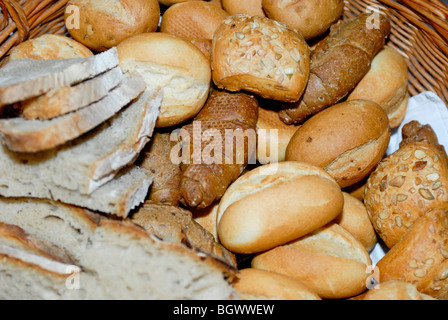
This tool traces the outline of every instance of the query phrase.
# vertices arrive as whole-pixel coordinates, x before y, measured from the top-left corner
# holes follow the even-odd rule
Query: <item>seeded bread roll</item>
[[[406,114],[407,106],[409,97],[408,88],[408,67],[406,61],[402,55],[392,47],[386,46],[375,57],[372,62],[369,72],[364,77],[357,85],[353,91],[348,95],[347,100],[354,100],[358,99],[369,100],[376,102],[383,108],[388,115],[391,128],[399,127]]]
[[[213,81],[219,88],[234,91],[246,90],[254,93],[264,98],[289,102],[296,102],[302,95],[308,80],[310,64],[309,53],[309,48],[302,36],[276,21],[260,16],[250,16],[246,14],[238,14],[229,17],[223,21],[216,31],[212,44],[211,60]]]
[[[137,34],[156,31],[159,22],[160,14],[160,8],[157,0],[112,0],[108,1],[98,0],[70,0],[67,4],[68,7],[75,6],[79,9],[79,21],[73,21],[73,13],[68,10],[65,12],[66,25],[68,31],[72,37],[94,51],[103,51],[116,46],[125,39]]]
[[[413,284],[403,281],[394,280],[390,280],[380,284],[371,289],[364,294],[361,300],[436,300],[428,295],[419,292]]]
[[[236,278],[232,284],[239,296],[244,300],[322,300],[315,292],[299,280],[274,272],[252,268],[247,268],[239,271]]]
[[[448,299],[448,207],[446,203],[444,209],[435,209],[418,218],[403,236],[399,242],[391,249],[387,253],[377,264],[381,282],[392,280],[406,281],[415,285],[418,291],[438,299]]]
[[[344,0],[328,0],[324,1],[304,0],[299,1],[295,0],[262,0],[262,6],[268,17],[287,24],[289,27],[301,33],[305,39],[312,39],[325,33],[331,25],[341,18],[344,7]]]
[[[362,243],[368,252],[372,250],[377,242],[377,236],[368,215],[367,211],[363,202],[343,191],[344,201],[344,206],[341,213],[334,221],[348,231],[358,240]]]
[[[148,88],[163,87],[163,100],[160,113],[156,127],[167,127],[177,125],[194,117],[204,105],[208,97],[211,81],[210,63],[203,53],[192,43],[179,37],[159,32],[153,32],[134,36],[117,45],[120,62],[120,67],[126,72],[138,72],[143,76]]]
[[[387,115],[379,105],[372,101],[360,100],[354,100],[337,104],[322,111],[307,121],[299,128],[291,139],[286,150],[286,160],[303,161],[320,167],[326,170],[339,184],[343,189],[360,181],[372,172],[383,157],[390,141],[390,132]]]
[[[348,298],[359,294],[366,290],[368,274],[367,267],[371,265],[370,257],[364,246],[347,231],[337,224],[331,223],[299,239],[282,246],[277,247],[257,255],[252,259],[252,267],[265,270],[281,273],[299,280],[316,292],[322,299]]]
[[[218,234],[221,243],[229,250],[238,253],[248,254],[268,250],[296,239],[330,222],[341,212],[343,205],[343,195],[338,185],[326,172],[319,168],[304,163],[283,161],[258,167],[243,175],[232,184],[221,199],[217,212]]]
[[[225,10],[232,15],[240,13],[243,13],[251,15],[256,15],[265,16],[262,6],[262,0],[246,0],[242,1],[238,0],[222,0],[222,5]]]
[[[81,58],[85,58],[93,55],[93,53],[86,47],[80,43],[70,38],[64,36],[51,34],[45,34],[43,35],[23,42],[13,48],[9,56],[9,61],[25,58],[38,59],[60,59]]]
[[[205,1],[190,1],[172,5],[163,13],[159,31],[166,33],[182,37],[190,38],[209,39],[211,40],[216,29],[219,25],[229,14],[222,9]]]
[[[448,202],[448,167],[444,155],[432,144],[425,141],[408,143],[383,160],[369,177],[366,187],[364,200],[371,220],[378,234],[389,248],[393,247],[417,218],[423,215],[430,210],[439,207]]]

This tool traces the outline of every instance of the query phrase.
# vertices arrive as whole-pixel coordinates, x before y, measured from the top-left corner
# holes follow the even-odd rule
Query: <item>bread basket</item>
[[[410,72],[409,87],[409,94],[414,95],[424,91],[431,91],[437,94],[448,107],[448,7],[440,0],[345,0],[345,7],[344,18],[348,18],[363,12],[368,12],[386,14],[392,22],[392,30],[388,44],[398,50],[407,60]],[[0,0],[0,66],[4,63],[11,49],[18,44],[27,39],[34,38],[46,33],[59,34],[66,33],[64,22],[64,11],[68,0]]]

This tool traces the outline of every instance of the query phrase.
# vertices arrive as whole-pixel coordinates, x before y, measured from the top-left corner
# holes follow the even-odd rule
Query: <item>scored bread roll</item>
[[[390,132],[388,118],[383,109],[375,102],[363,100],[353,100],[347,102],[343,102],[323,110],[307,121],[300,127],[291,139],[286,151],[286,160],[293,160],[306,162],[324,168],[339,184],[343,189],[360,181],[371,173],[383,157],[389,144]]]
[[[257,160],[262,164],[266,164],[272,162],[284,161],[287,146],[290,140],[298,128],[298,126],[285,124],[279,119],[277,110],[263,106],[265,105],[260,104],[258,121],[257,124],[257,137],[258,141],[257,146]]]
[[[343,191],[344,201],[344,205],[341,213],[334,221],[348,231],[358,240],[362,243],[368,252],[372,250],[377,242],[377,236],[373,227],[366,209],[363,202]]]
[[[204,105],[208,97],[211,81],[211,74],[209,62],[205,56],[195,45],[184,39],[164,33],[155,32],[138,35],[127,39],[117,46],[121,68],[127,72],[139,72],[143,77],[148,87],[163,87],[163,100],[160,113],[156,126],[165,127],[177,125],[195,116]]]
[[[13,48],[9,56],[9,61],[25,58],[38,59],[60,59],[81,58],[85,58],[93,55],[93,53],[86,47],[80,43],[68,37],[59,35],[49,34],[45,34],[43,35],[23,42]]]
[[[222,6],[225,11],[232,15],[240,13],[243,13],[251,15],[256,15],[265,16],[262,6],[262,0],[246,0],[242,1],[238,0],[222,0]]]
[[[399,127],[405,116],[409,97],[408,88],[408,66],[404,57],[395,49],[386,45],[374,58],[369,71],[348,96],[346,100],[354,100],[358,99],[374,101],[382,107],[388,115],[391,128]]]
[[[316,292],[321,298],[326,299],[348,298],[359,294],[366,290],[366,283],[369,275],[367,269],[371,264],[370,256],[362,244],[343,228],[337,224],[331,223],[303,237],[285,245],[279,246],[255,256],[252,260],[251,266],[254,268],[277,272],[299,280]]]
[[[429,295],[437,299],[448,299],[448,207],[445,204],[445,208],[435,209],[418,218],[403,236],[399,242],[393,246],[377,264],[380,278],[380,283],[391,280],[399,280],[408,282],[414,284],[419,292]]]
[[[413,284],[403,281],[394,280],[390,280],[380,284],[367,291],[360,300],[436,300],[428,295],[419,292]]]
[[[217,213],[218,235],[222,244],[231,251],[238,253],[252,253],[264,251],[296,239],[330,222],[341,212],[343,205],[343,195],[338,185],[326,172],[319,168],[304,163],[283,161],[279,163],[273,163],[258,167],[241,176],[229,187],[220,202]]]
[[[262,6],[267,16],[272,19],[285,23],[291,28],[299,32],[308,40],[324,34],[330,27],[334,23],[341,18],[344,7],[344,0],[328,0],[324,1],[304,0],[299,1],[295,0],[262,0]]]
[[[204,1],[191,1],[172,5],[163,13],[159,31],[166,33],[182,37],[191,38],[199,38],[212,39],[215,31],[219,25],[229,14],[225,11],[217,6]]]
[[[322,300],[314,291],[298,280],[279,273],[253,268],[246,268],[239,271],[233,283],[232,284],[240,298],[244,300]]]
[[[107,1],[99,0],[70,0],[67,4],[67,9],[65,13],[65,20],[67,29],[72,37],[94,51],[104,51],[117,45],[122,41],[134,35],[142,33],[156,31],[158,26],[160,15],[160,7],[157,0],[111,0]],[[76,7],[79,15],[74,18],[72,10],[68,10],[71,6]]]
[[[214,83],[220,88],[232,91],[246,90],[254,93],[264,98],[289,102],[295,102],[303,95],[309,75],[310,63],[309,47],[301,35],[274,20],[259,16],[252,16],[245,14],[236,14],[225,19],[217,29],[213,38],[211,55],[212,75]]]

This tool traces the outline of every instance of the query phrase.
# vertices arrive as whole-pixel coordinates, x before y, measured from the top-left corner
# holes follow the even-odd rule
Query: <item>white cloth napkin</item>
[[[429,124],[437,135],[439,143],[443,145],[448,152],[448,108],[440,98],[434,93],[427,91],[413,97],[409,99],[408,107],[405,118],[400,127],[393,130],[387,153],[390,154],[394,152],[399,148],[399,144],[402,140],[401,130],[403,126],[413,120],[419,121],[422,124]],[[379,242],[371,252],[370,254],[373,267],[384,256],[388,249],[383,243]]]

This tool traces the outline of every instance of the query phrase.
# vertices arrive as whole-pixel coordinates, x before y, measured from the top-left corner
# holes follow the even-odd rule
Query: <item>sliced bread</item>
[[[34,153],[18,153],[10,151],[6,146],[0,146],[0,195],[8,197],[28,197],[49,198],[56,197],[61,200],[62,195],[88,195],[112,179],[121,168],[132,162],[147,142],[152,134],[161,103],[161,95],[158,90],[144,92],[139,99],[126,108],[117,115],[94,130],[73,141],[56,148],[44,152]]]
[[[118,66],[119,61],[117,49],[113,48],[105,52],[86,58],[77,58],[61,60],[48,60],[20,59],[12,61],[0,69],[0,107],[32,98],[36,97],[52,90],[73,85],[96,76]]]
[[[37,152],[47,150],[63,144],[79,137],[83,134],[93,129],[114,115],[136,98],[145,90],[145,83],[142,77],[136,74],[127,78],[117,87],[101,100],[79,110],[48,120],[27,120],[21,117],[17,118],[7,119],[0,120],[0,132],[7,147],[11,150],[17,152]]]
[[[30,99],[21,103],[22,112],[22,116],[29,120],[37,119],[42,120],[48,120],[53,118],[82,108],[102,99],[114,88],[120,84],[123,79],[123,74],[120,67],[116,67],[92,79],[88,80],[76,85],[53,90],[43,95],[36,98]]]

